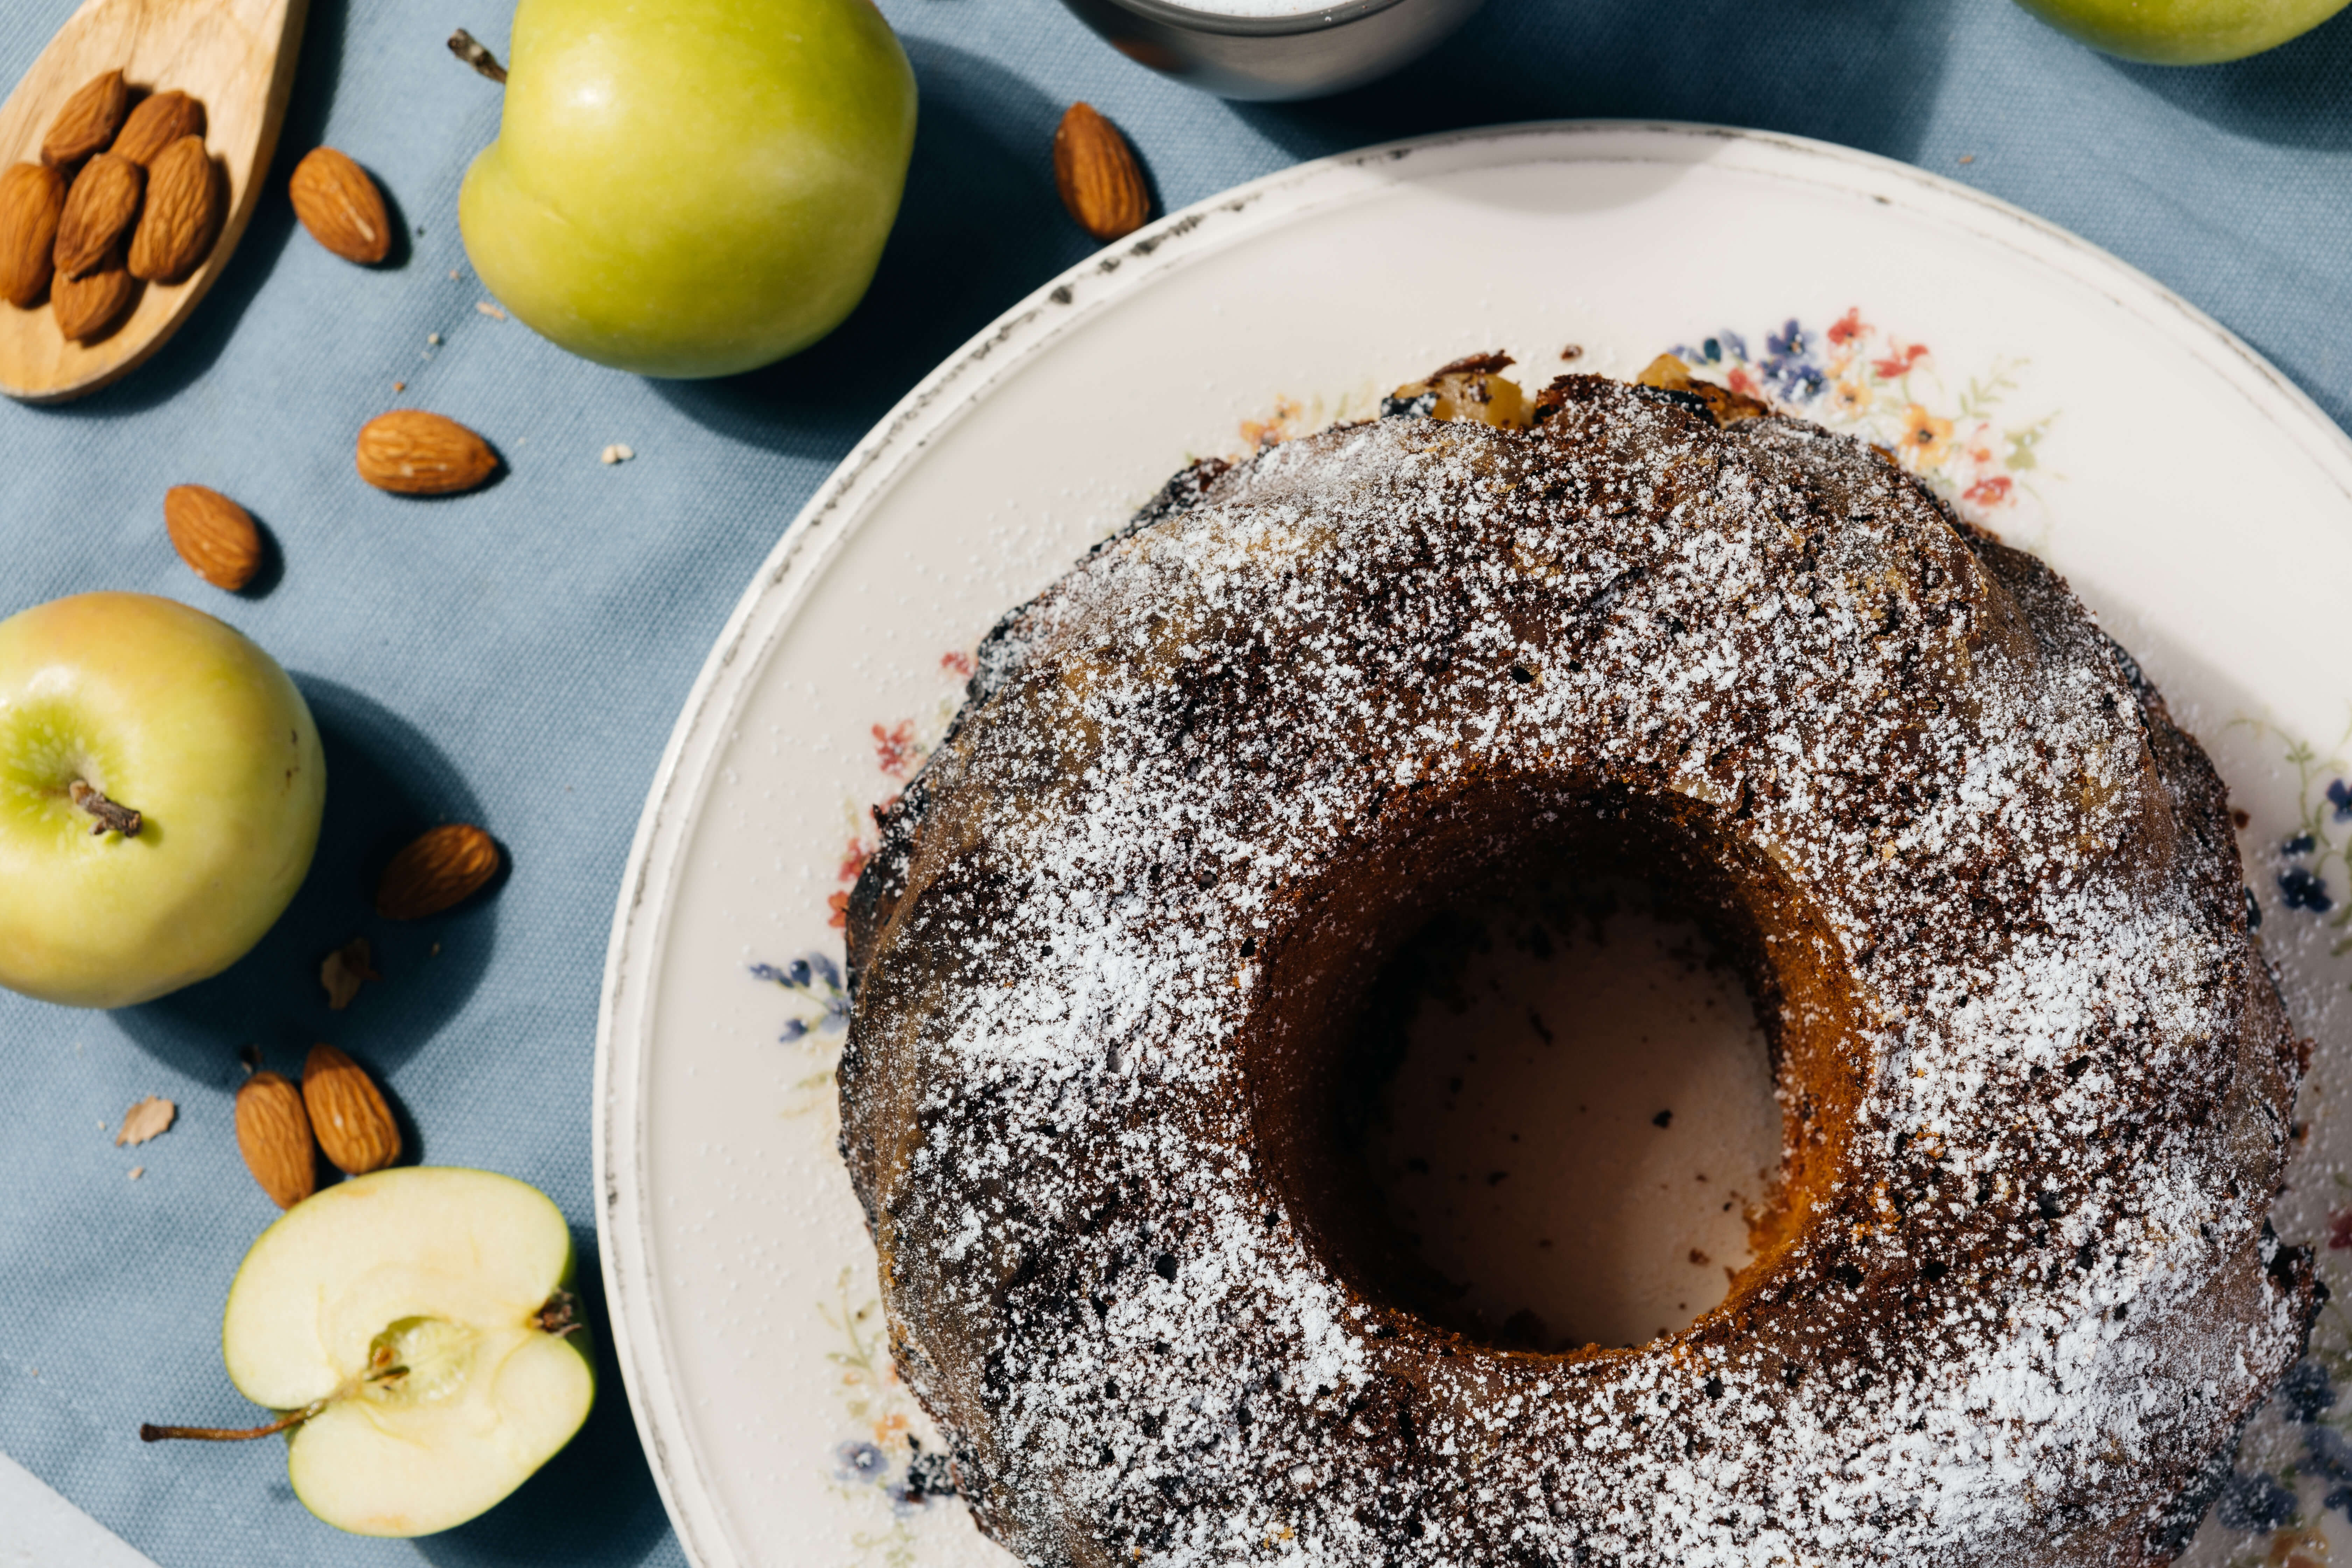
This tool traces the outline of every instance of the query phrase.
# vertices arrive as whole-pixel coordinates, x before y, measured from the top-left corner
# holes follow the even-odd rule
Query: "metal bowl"
[[[1159,0],[1064,0],[1069,9],[1123,54],[1150,68],[1222,97],[1244,100],[1296,100],[1337,92],[1385,76],[1427,51],[1468,18],[1483,0],[1356,0],[1296,15],[1257,17],[1223,15]]]

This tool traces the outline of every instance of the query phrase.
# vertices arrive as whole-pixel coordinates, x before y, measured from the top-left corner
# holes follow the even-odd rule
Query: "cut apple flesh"
[[[501,1500],[565,1445],[583,1423],[593,1393],[589,1363],[571,1343],[535,1329],[465,1330],[436,1322],[436,1365],[429,1372],[411,1366],[409,1376],[367,1386],[359,1396],[331,1404],[289,1434],[289,1478],[302,1502],[325,1521],[357,1534],[404,1537],[430,1533],[464,1522]]]
[[[284,1412],[320,1406],[289,1435],[289,1475],[296,1495],[325,1522],[359,1534],[407,1537],[446,1529],[477,1516],[509,1494],[575,1435],[593,1401],[593,1373],[583,1338],[565,1314],[574,1258],[562,1214],[536,1189],[499,1175],[459,1169],[394,1168],[331,1187],[290,1210],[256,1242],[231,1289],[224,1321],[224,1352],[230,1377],[249,1399]]]

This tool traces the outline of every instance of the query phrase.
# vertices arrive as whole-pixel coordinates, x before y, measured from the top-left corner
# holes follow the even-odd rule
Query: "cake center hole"
[[[1751,1256],[1750,1233],[1777,1198],[1784,1139],[1767,1042],[1746,984],[1698,924],[1638,881],[1541,883],[1455,907],[1432,920],[1382,968],[1367,999],[1341,1119],[1369,1175],[1404,1291],[1426,1315],[1490,1344],[1554,1352],[1640,1344],[1682,1329],[1719,1302]]]

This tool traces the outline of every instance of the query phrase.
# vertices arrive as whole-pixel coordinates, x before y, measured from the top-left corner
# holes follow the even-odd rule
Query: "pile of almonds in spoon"
[[[121,69],[94,78],[66,101],[42,142],[40,162],[17,163],[0,174],[0,294],[17,309],[37,309],[46,293],[61,335],[85,344],[100,337],[125,314],[142,282],[174,283],[194,271],[211,249],[226,208],[222,175],[205,145],[205,112],[202,101],[173,89],[150,93],[135,103]]]

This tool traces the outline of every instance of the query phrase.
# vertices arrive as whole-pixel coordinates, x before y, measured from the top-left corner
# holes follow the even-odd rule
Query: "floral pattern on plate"
[[[1869,321],[1855,306],[1818,331],[1793,317],[1762,336],[1763,355],[1752,355],[1748,336],[1727,329],[1672,351],[1696,374],[1830,428],[1862,438],[1894,454],[1979,523],[2015,518],[2040,503],[2032,480],[2042,468],[2041,446],[2058,416],[2055,411],[2015,418],[2006,409],[2030,361],[2003,358],[1967,379],[1956,394],[1945,385],[1930,345],[1901,337]]]
[[[2018,357],[1998,359],[1953,390],[1946,384],[1937,355],[1927,343],[1900,336],[1867,320],[1856,305],[1818,331],[1794,316],[1758,336],[1726,328],[1670,350],[1695,374],[1790,414],[1879,446],[1921,476],[1975,522],[2034,527],[2042,521],[2035,479],[2047,473],[2041,447],[2059,417],[2056,410],[2021,416],[2011,405],[2031,361]],[[1372,412],[1381,400],[1361,390],[1340,397],[1278,395],[1265,412],[1240,422],[1234,458]]]
[[[2352,922],[2352,903],[2338,908],[2339,900],[2329,880],[2331,873],[2352,877],[2352,782],[2345,775],[2351,771],[2340,756],[2322,756],[2311,744],[2297,739],[2284,736],[2285,763],[2299,773],[2300,819],[2277,847],[2283,864],[2274,878],[2279,901],[2288,910],[2301,910],[2324,918],[2329,930],[2341,932]],[[2337,958],[2352,951],[2352,932],[2335,938],[2329,954]]]
[[[2235,1543],[2225,1559],[2228,1568],[2316,1568],[2329,1559],[2324,1521],[2330,1512],[2352,1516],[2352,1407],[2343,1403],[2339,1382],[2352,1368],[2345,1313],[2331,1300],[2315,1327],[2311,1352],[2291,1370],[2241,1445],[2236,1463],[2213,1502],[2210,1526]]]
[[[948,1457],[935,1446],[928,1447],[913,1428],[922,1419],[887,1353],[881,1306],[870,1286],[842,1270],[834,1301],[820,1304],[820,1313],[841,1342],[824,1356],[840,1370],[843,1415],[857,1432],[835,1445],[831,1456],[833,1480],[845,1494],[866,1493],[877,1497],[887,1511],[887,1525],[853,1538],[861,1563],[886,1568],[908,1568],[918,1560],[911,1521],[927,1509],[955,1496]]]
[[[851,1538],[857,1568],[913,1568],[921,1559],[914,1521],[927,1510],[953,1501],[956,1491],[947,1454],[924,1436],[930,1428],[888,1355],[883,1310],[872,1278],[845,1268],[831,1300],[818,1303],[818,1312],[836,1342],[824,1355],[840,1370],[842,1413],[850,1432],[825,1455],[827,1476],[842,1496],[871,1499],[877,1524]],[[800,1071],[791,1081],[782,1114],[793,1118],[838,1115],[835,1072],[851,1006],[838,945],[830,951],[811,948],[782,963],[754,962],[747,971],[754,982],[776,987],[788,1000],[775,1039],[800,1055]],[[827,904],[829,927],[837,933],[845,928],[848,895],[877,845],[877,824],[945,732],[975,667],[971,652],[957,650],[941,655],[937,665],[949,688],[929,713],[871,723],[868,735],[879,784],[869,799],[845,801],[848,830]]]
[[[2352,1378],[2352,1313],[2347,1313],[2344,1253],[2352,1250],[2352,1175],[2306,1161],[2290,1168],[2290,1182],[2324,1179],[2335,1193],[2319,1236],[2297,1238],[2318,1250],[2321,1278],[2333,1290],[2314,1326],[2308,1351],[2246,1433],[2213,1510],[2214,1524],[2236,1541],[2226,1568],[2319,1568],[2327,1562],[2326,1516],[2340,1515],[2338,1529],[2352,1525],[2352,1400],[2344,1399],[2344,1384]],[[2352,952],[2352,908],[2343,890],[2352,868],[2352,726],[2329,752],[2261,720],[2243,718],[2234,725],[2255,731],[2296,779],[2296,815],[2282,827],[2237,813],[2255,921],[2314,921],[2326,936],[2323,952],[2336,973],[2318,983],[2324,992],[2344,987],[2343,965]],[[2316,1087],[2317,1071],[2306,1078],[2294,1135],[2307,1140]],[[2315,1026],[2309,1009],[2326,1005],[2308,993],[2315,976],[2298,972],[2306,991],[2294,1018],[2300,1029]]]

